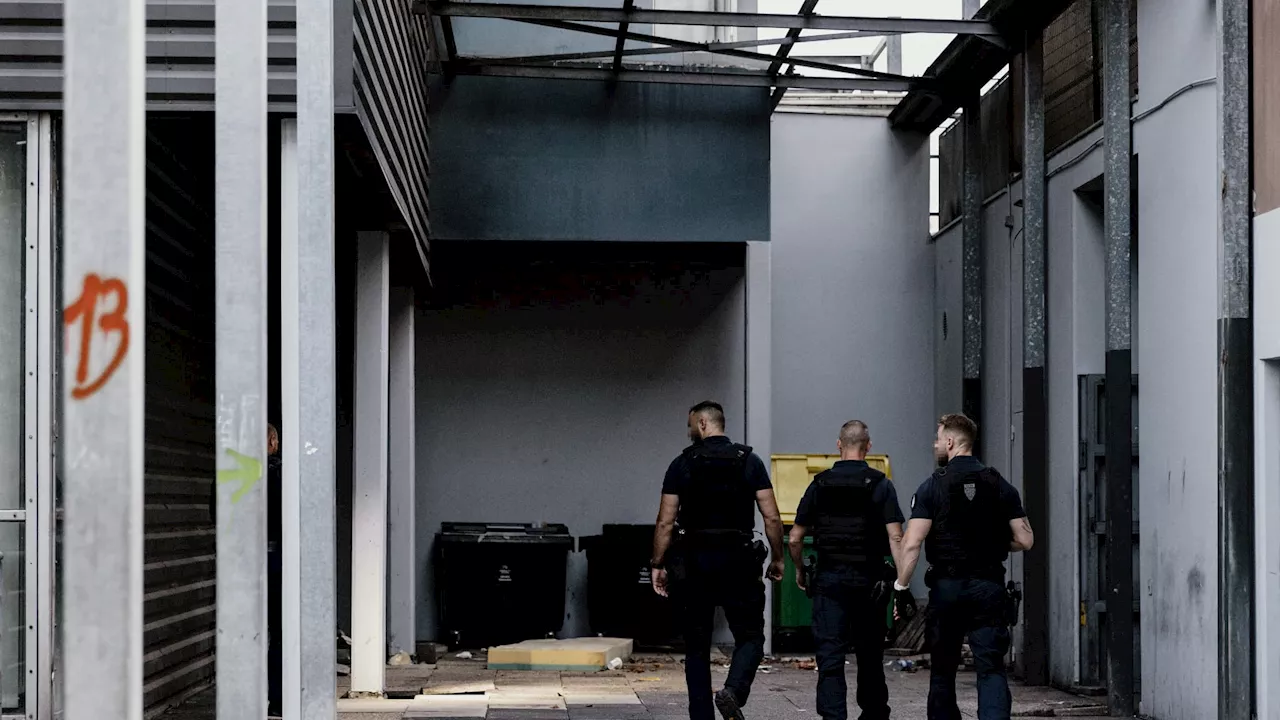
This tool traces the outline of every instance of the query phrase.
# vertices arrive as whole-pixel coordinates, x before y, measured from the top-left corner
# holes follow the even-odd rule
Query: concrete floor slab
[[[500,677],[479,663],[442,665],[428,681],[428,685],[444,680],[456,687],[465,684],[488,686],[492,692],[467,695],[427,694],[412,700],[341,701],[340,716],[348,720],[452,720],[486,718],[490,720],[687,720],[688,712],[682,665],[677,662],[646,664],[643,672],[617,671],[589,675]],[[815,718],[816,672],[775,661],[771,673],[759,675],[745,713],[750,720],[763,720]],[[1015,717],[1102,717],[1107,713],[1098,711],[1099,698],[1076,696],[1050,688],[1026,687],[1013,683]],[[886,672],[893,715],[899,718],[925,718],[929,677],[927,669],[916,672]],[[165,720],[215,720],[212,690],[161,717]],[[975,674],[963,671],[958,677],[957,688],[962,718],[976,720]],[[848,666],[850,715],[856,718],[856,665]],[[712,677],[723,683],[722,672]],[[629,704],[616,702],[625,696]]]

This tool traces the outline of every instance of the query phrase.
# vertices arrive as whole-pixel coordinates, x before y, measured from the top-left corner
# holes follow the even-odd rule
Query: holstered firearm
[[[800,569],[805,588],[805,592],[808,597],[812,598],[814,594],[814,583],[816,579],[817,560],[814,556],[808,555],[804,555]]]
[[[1005,613],[1005,624],[1011,628],[1017,625],[1019,616],[1020,607],[1023,595],[1019,585],[1011,580],[1007,584],[1005,589],[1007,598]]]

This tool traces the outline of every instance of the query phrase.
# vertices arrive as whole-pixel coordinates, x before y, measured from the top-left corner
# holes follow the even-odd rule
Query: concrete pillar
[[[414,652],[416,640],[416,518],[415,423],[416,396],[415,389],[415,311],[413,288],[395,288],[390,296],[389,428],[388,447],[389,456],[388,561],[388,617],[389,653]]]
[[[772,431],[771,383],[772,365],[772,294],[771,243],[766,241],[746,243],[745,278],[746,289],[745,308],[746,342],[745,355],[745,441],[768,466],[770,462]],[[765,653],[772,653],[772,592],[766,592],[765,623]]]
[[[386,599],[388,480],[389,285],[390,281],[389,236],[384,232],[360,232],[358,238],[355,362],[355,404],[354,481],[352,529],[352,693],[373,696],[383,694],[387,645],[386,638]]]
[[[1248,720],[1256,715],[1256,668],[1254,611],[1259,607],[1255,599],[1255,567],[1254,418],[1252,292],[1251,288],[1253,211],[1251,114],[1252,110],[1250,0],[1221,0],[1217,3],[1219,38],[1218,107],[1219,170],[1222,181],[1219,221],[1218,401],[1218,475],[1219,479],[1218,548],[1219,583],[1218,626],[1219,649],[1218,716],[1224,720]]]
[[[962,344],[963,366],[962,411],[979,425],[980,430],[974,453],[981,458],[984,433],[982,411],[982,384],[981,377],[984,354],[983,305],[983,173],[982,131],[979,92],[975,88],[964,105],[963,117],[962,244],[962,303],[963,313]]]
[[[1133,509],[1132,470],[1133,419],[1132,414],[1132,315],[1131,215],[1132,137],[1130,71],[1130,0],[1105,0],[1103,43],[1104,172],[1105,193],[1104,232],[1106,291],[1106,394],[1107,528],[1107,582],[1106,595],[1109,705],[1112,715],[1133,716],[1135,708],[1134,677],[1134,648],[1132,532]]]
[[[1038,538],[1035,546],[1024,557],[1023,665],[1027,684],[1047,685],[1049,681],[1049,598],[1048,385],[1046,370],[1047,315],[1046,310],[1047,269],[1046,264],[1047,189],[1046,165],[1043,38],[1035,37],[1028,45],[1024,58],[1025,101],[1023,230],[1024,234],[1023,275],[1023,472],[1024,506]]]

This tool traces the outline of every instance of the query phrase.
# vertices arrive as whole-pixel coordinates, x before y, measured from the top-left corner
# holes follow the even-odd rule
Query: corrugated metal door
[[[146,413],[145,444],[146,470],[144,652],[144,705],[151,716],[211,684],[214,676],[215,620],[215,531],[209,507],[210,485],[215,477],[212,150],[212,129],[208,114],[202,118],[152,117],[148,124],[147,169]]]

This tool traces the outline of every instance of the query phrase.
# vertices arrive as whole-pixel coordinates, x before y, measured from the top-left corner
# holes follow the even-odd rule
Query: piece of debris
[[[456,659],[463,660],[469,660],[473,659],[473,654],[469,651],[463,651],[456,654]]]
[[[817,670],[817,665],[816,660],[810,659],[796,659],[791,664],[795,669],[804,670]]]
[[[433,642],[418,642],[415,649],[418,662],[431,665],[437,664],[440,660],[446,658],[448,650],[447,646]]]
[[[407,652],[401,651],[392,656],[388,660],[387,664],[391,666],[406,666],[414,664],[412,658]]]
[[[337,675],[340,676],[350,676],[350,666],[340,663],[336,665]]]
[[[772,667],[768,665],[760,665],[758,668],[758,672],[765,674],[770,674],[772,671]]]
[[[609,661],[608,666],[609,670],[618,670],[622,668],[624,663],[621,657],[615,657]]]

